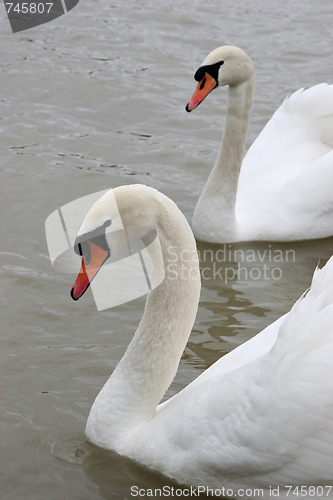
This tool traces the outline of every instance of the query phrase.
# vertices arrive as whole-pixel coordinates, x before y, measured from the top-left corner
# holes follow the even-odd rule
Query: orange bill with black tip
[[[199,82],[196,89],[194,93],[189,101],[186,106],[186,111],[190,112],[198,106],[207,96],[217,85],[215,78],[214,78],[206,72],[204,77]]]
[[[88,246],[88,250],[82,258],[81,268],[76,280],[72,288],[71,292],[71,296],[74,300],[78,300],[82,296],[89,286],[95,276],[101,267],[110,255],[108,251],[90,241],[85,242]]]

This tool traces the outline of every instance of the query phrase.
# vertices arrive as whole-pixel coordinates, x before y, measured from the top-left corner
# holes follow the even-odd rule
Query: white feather
[[[181,484],[206,485],[212,488],[231,488],[236,498],[241,488],[261,488],[265,498],[270,498],[270,488],[280,488],[280,498],[288,498],[284,485],[298,486],[333,485],[332,469],[333,451],[333,257],[322,270],[315,271],[311,287],[296,303],[290,311],[253,338],[219,360],[178,394],[162,404],[158,404],[173,378],[193,324],[199,299],[200,283],[198,260],[188,258],[190,252],[196,255],[195,241],[185,218],[171,200],[154,190],[143,186],[127,186],[113,190],[124,228],[133,224],[153,225],[159,234],[164,257],[170,244],[178,256],[177,269],[183,272],[175,277],[169,272],[166,259],[166,276],[164,282],[149,294],[142,320],[123,358],[97,397],[90,411],[86,429],[87,435],[95,444],[115,451],[175,479]],[[87,216],[91,224],[95,213],[97,227],[113,217],[112,209],[105,195]]]
[[[243,158],[252,103],[254,74],[252,62],[245,52],[236,47],[225,46],[214,50],[205,61],[207,65],[223,61],[218,74],[219,86],[227,85],[229,89],[228,109],[225,129],[220,151],[213,169],[195,208],[193,218],[193,232],[198,239],[215,243],[257,240],[290,241],[328,237],[333,234],[333,198],[331,194],[333,187],[333,85],[322,83],[306,90],[300,89],[286,99],[274,114]]]

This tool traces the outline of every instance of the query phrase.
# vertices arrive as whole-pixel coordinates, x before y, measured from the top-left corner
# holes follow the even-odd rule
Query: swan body
[[[92,235],[105,231],[105,222],[110,220],[113,231],[104,235],[111,255],[117,246],[117,229],[135,225],[156,230],[161,246],[165,269],[165,280],[148,295],[142,319],[125,354],[95,400],[87,420],[86,433],[89,439],[98,446],[113,450],[182,483],[195,486],[207,485],[211,488],[230,488],[236,498],[240,488],[261,488],[265,494],[259,497],[269,498],[271,487],[280,487],[280,498],[284,498],[284,485],[333,485],[333,257],[323,269],[315,272],[311,288],[296,303],[290,311],[253,338],[223,357],[172,398],[159,404],[174,376],[195,320],[200,292],[200,277],[195,240],[186,219],[172,201],[154,189],[140,185],[118,187],[113,190],[118,209],[111,208],[109,191],[89,211],[78,234],[77,245],[83,259],[81,273],[73,287],[72,296],[77,300],[84,290],[82,283],[89,277],[94,248],[98,243]],[[169,264],[169,249],[171,245],[172,249],[172,273]],[[327,498],[333,498],[332,487]],[[90,247],[89,260],[86,253]]]
[[[274,114],[243,158],[253,98],[254,74],[252,62],[245,52],[237,47],[223,46],[210,53],[195,75],[199,83],[196,91],[187,105],[187,111],[191,111],[217,86],[228,86],[228,109],[224,134],[216,162],[195,208],[192,225],[194,234],[198,239],[215,243],[262,240],[279,241],[288,241],[328,237],[333,234],[333,199],[331,195],[333,184],[333,85],[322,83],[308,89],[300,89],[286,99]]]

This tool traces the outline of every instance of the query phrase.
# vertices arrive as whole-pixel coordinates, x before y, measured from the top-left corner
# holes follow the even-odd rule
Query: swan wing
[[[273,484],[332,484],[331,467],[333,455],[333,257],[322,270],[316,271],[310,291],[302,296],[289,313],[262,332],[251,342],[247,342],[243,350],[237,349],[214,364],[210,369],[177,395],[162,405],[153,420],[147,423],[140,436],[145,440],[146,463],[183,482],[202,484],[203,478],[210,484],[220,486],[222,482],[234,486],[260,486],[268,488]],[[259,356],[255,356],[253,351],[257,347]],[[141,453],[143,443],[137,442]],[[247,353],[250,359],[246,362]]]
[[[250,232],[247,239],[256,238],[261,239],[260,234],[265,235],[265,239],[271,238],[275,240],[313,238],[329,236],[332,232],[333,200],[331,193],[333,182],[333,86],[322,83],[306,90],[301,89],[288,97],[272,117],[245,156],[242,167],[239,182],[236,205],[236,217],[243,233]]]
[[[254,176],[263,176],[270,171],[275,170],[275,174],[287,172],[310,164],[333,149],[333,85],[322,83],[308,89],[300,89],[285,99],[282,105],[278,108],[247,152],[244,159],[240,176],[240,185]]]

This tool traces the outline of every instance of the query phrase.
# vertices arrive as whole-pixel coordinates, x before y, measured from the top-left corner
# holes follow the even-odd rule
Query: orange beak
[[[90,241],[87,241],[88,248],[88,252],[83,256],[82,261],[81,268],[76,280],[71,291],[71,296],[75,301],[79,299],[84,293],[87,289],[95,276],[101,267],[109,256],[109,252],[94,243]]]
[[[198,84],[196,90],[187,104],[185,109],[189,112],[196,108],[207,96],[217,85],[216,80],[212,76],[206,73],[202,80]]]

